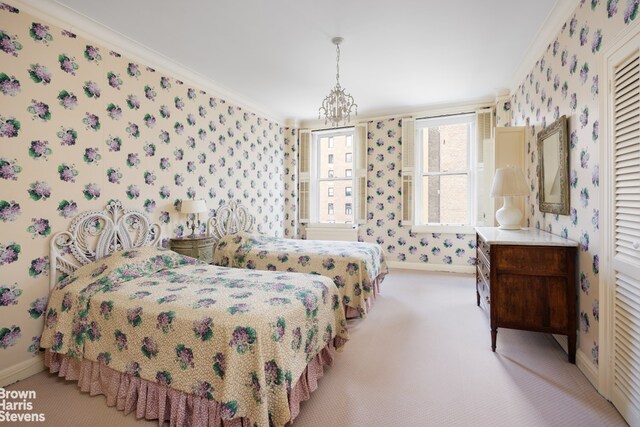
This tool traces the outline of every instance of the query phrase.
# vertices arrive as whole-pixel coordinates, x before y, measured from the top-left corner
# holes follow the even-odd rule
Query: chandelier
[[[341,37],[334,37],[331,42],[336,45],[337,58],[336,63],[336,85],[324,99],[320,108],[318,118],[324,115],[325,119],[325,123],[330,122],[333,127],[337,127],[341,121],[344,126],[350,121],[350,115],[353,109],[357,117],[357,104],[355,104],[353,97],[342,88],[339,82],[339,76],[340,44],[344,39]]]

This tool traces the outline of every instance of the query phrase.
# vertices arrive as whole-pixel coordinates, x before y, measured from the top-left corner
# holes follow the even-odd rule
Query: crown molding
[[[103,24],[53,0],[8,0],[7,2],[26,12],[85,38],[100,44],[144,65],[149,66],[164,74],[181,80],[200,89],[205,90],[209,95],[219,97],[226,101],[279,124],[285,123],[286,118],[245,98],[211,79],[136,41]]]
[[[352,125],[373,121],[386,120],[395,118],[412,117],[417,118],[453,114],[464,112],[474,111],[478,109],[490,107],[495,104],[495,96],[488,96],[476,100],[472,100],[464,102],[427,105],[402,108],[390,110],[375,111],[352,118]],[[331,127],[324,123],[324,119],[317,119],[313,120],[302,120],[299,122],[302,129],[323,129]]]
[[[540,58],[558,34],[562,25],[578,6],[578,0],[557,0],[554,6],[545,19],[545,20],[527,48],[526,53],[520,64],[516,69],[512,78],[510,87],[513,94],[518,86]]]

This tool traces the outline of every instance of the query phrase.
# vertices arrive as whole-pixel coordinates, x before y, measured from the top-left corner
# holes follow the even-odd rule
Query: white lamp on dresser
[[[500,229],[516,230],[522,228],[520,226],[523,214],[519,208],[514,205],[514,197],[529,195],[529,191],[522,170],[514,167],[497,168],[493,181],[491,192],[491,197],[502,197],[504,201],[503,206],[496,213],[496,219],[500,225]]]

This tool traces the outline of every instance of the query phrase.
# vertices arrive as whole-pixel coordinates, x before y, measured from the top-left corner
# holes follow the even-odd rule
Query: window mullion
[[[471,172],[468,170],[460,170],[462,171],[457,171],[437,172],[424,172],[423,171],[422,176],[438,176],[457,175],[463,175],[467,174],[467,175]]]

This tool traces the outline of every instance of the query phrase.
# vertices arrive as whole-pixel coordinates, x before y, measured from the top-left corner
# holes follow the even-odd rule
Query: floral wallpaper
[[[475,266],[475,234],[414,233],[409,226],[401,226],[401,120],[396,118],[368,122],[368,194],[367,199],[368,213],[366,225],[359,227],[359,240],[378,243],[382,246],[389,262],[400,262],[462,266]]]
[[[283,185],[285,194],[284,203],[285,207],[284,222],[284,236],[288,238],[298,238],[300,231],[297,208],[298,204],[298,152],[298,131],[294,128],[286,128],[284,138],[284,158],[285,162],[284,169],[284,181]]]
[[[516,126],[527,126],[527,177],[533,195],[528,198],[528,225],[580,242],[578,266],[579,303],[578,308],[579,350],[590,357],[596,367],[599,361],[599,310],[598,289],[599,259],[602,248],[599,238],[600,195],[599,154],[601,139],[599,124],[601,117],[598,98],[602,82],[599,81],[598,70],[603,60],[602,53],[607,43],[613,42],[616,35],[637,18],[639,4],[638,0],[582,0],[574,12],[566,21],[553,41],[541,55],[534,67],[512,93],[510,106],[513,115],[512,124]],[[563,114],[568,118],[570,192],[570,216],[545,214],[539,211],[537,175],[538,161],[536,139],[537,134]]]
[[[231,199],[240,199],[255,216],[258,230],[273,235],[283,235],[285,214],[284,206],[285,162],[285,139],[295,135],[281,126],[169,76],[164,75],[91,41],[29,15],[5,3],[0,3],[0,372],[37,352],[48,294],[48,268],[49,240],[52,234],[67,229],[74,214],[91,209],[103,209],[109,199],[120,199],[128,207],[141,209],[162,225],[164,237],[183,235],[185,219],[173,207],[182,198],[204,198],[211,209]],[[294,211],[286,211],[289,227]]]
[[[496,100],[495,114],[496,118],[495,122],[495,126],[500,127],[507,127],[511,126],[512,118],[511,98],[508,95],[507,96],[499,97]]]

